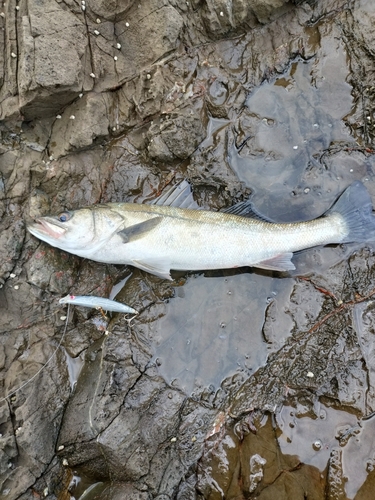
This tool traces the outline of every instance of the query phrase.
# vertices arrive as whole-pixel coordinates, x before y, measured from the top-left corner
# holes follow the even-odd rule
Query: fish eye
[[[60,222],[66,222],[71,218],[71,214],[67,211],[60,213],[57,217]]]

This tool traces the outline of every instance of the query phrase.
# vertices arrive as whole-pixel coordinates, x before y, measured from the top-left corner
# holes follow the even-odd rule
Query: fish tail
[[[371,197],[366,188],[360,181],[356,181],[347,188],[325,215],[339,213],[344,219],[347,226],[348,232],[347,236],[340,243],[371,241],[375,240],[375,218],[372,212],[373,209]]]

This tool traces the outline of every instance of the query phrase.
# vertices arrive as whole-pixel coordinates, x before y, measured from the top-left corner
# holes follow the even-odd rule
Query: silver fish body
[[[47,243],[74,254],[100,262],[132,265],[164,278],[170,278],[170,270],[189,270],[218,269],[248,266],[284,271],[296,268],[291,261],[292,252],[320,245],[353,241],[363,241],[375,236],[375,227],[370,196],[361,182],[351,184],[325,216],[307,222],[287,223],[273,223],[228,213],[164,206],[127,203],[112,203],[84,208],[70,212],[65,212],[55,217],[40,217],[35,223],[28,226],[30,232]]]

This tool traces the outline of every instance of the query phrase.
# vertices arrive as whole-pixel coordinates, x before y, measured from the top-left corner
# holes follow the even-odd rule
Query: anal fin
[[[165,259],[161,258],[159,259],[149,259],[145,262],[140,260],[133,260],[131,264],[138,268],[155,275],[163,279],[173,280],[170,274],[170,263]]]
[[[285,253],[279,254],[269,259],[260,262],[253,265],[255,267],[264,269],[269,270],[273,270],[282,272],[292,270],[296,269],[295,268],[294,264],[290,261],[293,256],[293,252],[287,252]]]

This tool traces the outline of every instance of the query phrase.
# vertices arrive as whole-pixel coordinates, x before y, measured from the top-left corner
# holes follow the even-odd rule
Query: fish
[[[126,314],[138,314],[138,311],[125,304],[110,299],[94,296],[77,296],[70,294],[60,299],[59,302],[61,304],[69,304],[86,307],[98,309],[102,309],[106,311],[119,312]]]
[[[366,188],[360,181],[353,182],[341,195],[329,210],[316,219],[301,222],[285,223],[274,222],[258,213],[249,199],[221,211],[201,210],[193,199],[189,184],[184,180],[169,196],[163,195],[155,204],[119,203],[98,204],[70,211],[64,211],[57,215],[39,217],[27,226],[29,232],[50,245],[81,257],[104,263],[131,265],[165,279],[171,279],[170,270],[194,271],[235,268],[246,266],[281,272],[286,272],[296,269],[291,259],[294,252],[322,245],[375,240],[375,219],[372,213],[372,200]]]

